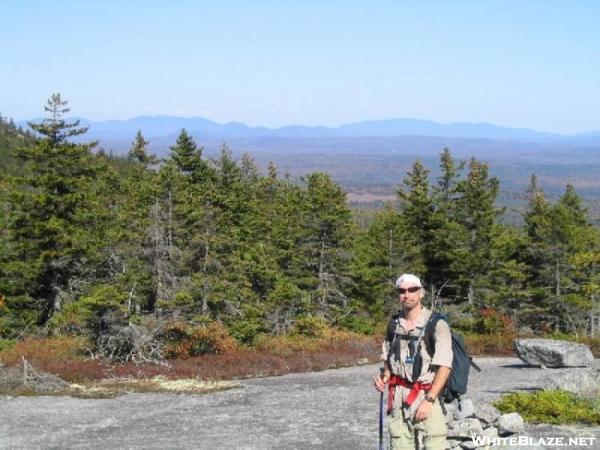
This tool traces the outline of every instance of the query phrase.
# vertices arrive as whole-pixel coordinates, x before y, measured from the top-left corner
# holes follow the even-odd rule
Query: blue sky
[[[408,117],[444,122],[484,122],[563,133],[600,130],[600,3],[592,0],[564,1],[493,1],[376,1],[273,1],[130,0],[126,1],[4,0],[0,17],[0,113],[18,120],[42,116],[42,105],[52,92],[59,92],[70,101],[73,114],[96,120],[129,118],[139,115],[201,116],[220,122],[234,121],[273,127],[292,124],[333,126],[356,121]]]

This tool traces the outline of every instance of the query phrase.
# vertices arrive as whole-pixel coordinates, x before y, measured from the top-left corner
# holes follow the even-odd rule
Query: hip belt
[[[411,389],[407,397],[405,402],[407,406],[411,406],[418,396],[419,392],[422,391],[428,392],[432,388],[432,383],[411,382],[401,377],[395,375],[391,375],[388,386],[388,390],[387,413],[389,414],[392,412],[393,408],[396,386],[406,387]]]

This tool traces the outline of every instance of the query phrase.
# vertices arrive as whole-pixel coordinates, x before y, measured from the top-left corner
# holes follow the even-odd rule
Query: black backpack
[[[460,396],[466,393],[470,368],[472,365],[477,371],[481,371],[480,367],[472,361],[472,357],[468,353],[463,337],[451,330],[453,356],[452,369],[450,376],[441,397],[445,403],[449,403],[456,399],[460,402]],[[426,325],[423,338],[427,352],[432,357],[435,351],[435,330],[438,320],[444,320],[448,322],[445,316],[439,313],[432,313],[431,317]],[[417,342],[418,338],[413,336],[399,336],[395,334],[395,328],[399,318],[399,314],[395,314],[390,321],[387,328],[387,340],[391,343],[390,352],[390,356],[395,353],[397,360],[399,356],[400,347],[398,339],[404,339]],[[418,378],[421,371],[422,363],[419,351],[416,351],[413,366],[413,380]]]

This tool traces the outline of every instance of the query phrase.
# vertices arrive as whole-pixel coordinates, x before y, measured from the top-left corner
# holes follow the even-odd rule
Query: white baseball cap
[[[411,274],[404,273],[397,279],[395,285],[400,288],[401,283],[409,283],[416,286],[422,287],[422,284],[420,278],[415,275]]]

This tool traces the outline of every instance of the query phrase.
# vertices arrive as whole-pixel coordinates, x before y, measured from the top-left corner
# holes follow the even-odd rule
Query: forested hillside
[[[502,225],[502,210],[495,206],[501,180],[490,176],[486,163],[472,159],[468,163],[455,161],[448,149],[440,153],[440,177],[431,184],[428,170],[419,159],[398,186],[399,207],[389,207],[378,213],[368,229],[359,229],[346,202],[345,193],[326,173],[314,172],[298,180],[280,175],[272,164],[264,175],[249,156],[236,160],[225,145],[217,158],[205,158],[202,147],[183,129],[170,149],[170,157],[160,161],[147,151],[148,143],[140,131],[133,139],[128,157],[112,157],[90,144],[72,143],[71,138],[86,133],[78,123],[64,120],[68,103],[55,93],[45,106],[49,118],[32,126],[39,136],[34,139],[3,120],[0,126],[0,228],[0,339],[17,339],[30,334],[85,335],[100,347],[127,324],[154,330],[156,336],[175,342],[185,340],[185,325],[227,334],[249,346],[262,336],[282,334],[304,327],[331,326],[372,334],[395,306],[394,279],[405,270],[422,275],[431,293],[440,292],[460,328],[483,333],[507,325],[545,332],[594,333],[592,317],[598,314],[600,233],[592,224],[575,190],[568,185],[559,201],[548,202],[534,175],[527,193],[529,203],[522,227]]]

